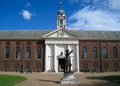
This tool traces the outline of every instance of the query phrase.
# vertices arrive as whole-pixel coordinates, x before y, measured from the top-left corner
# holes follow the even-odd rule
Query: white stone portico
[[[45,72],[59,72],[63,71],[64,62],[63,61],[65,60],[63,60],[65,56],[65,50],[67,49],[71,51],[72,50],[73,50],[73,54],[72,52],[70,56],[72,65],[71,67],[72,71],[78,71],[79,73],[79,40],[73,38],[78,36],[76,35],[71,33],[64,29],[59,29],[47,34],[44,36],[45,40]]]
[[[72,50],[74,51],[70,54],[71,62],[72,66],[71,67],[72,71],[78,71],[79,73],[79,40],[77,39],[79,36],[75,34],[68,30],[66,30],[66,15],[63,9],[62,3],[60,0],[60,9],[57,14],[57,29],[43,36],[43,37],[45,40],[45,72],[59,72],[64,71],[65,57],[65,50],[67,49],[71,51]]]

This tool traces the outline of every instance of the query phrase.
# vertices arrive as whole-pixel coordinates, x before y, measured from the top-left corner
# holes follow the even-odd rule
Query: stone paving
[[[113,75],[117,75],[119,74],[120,76],[120,72],[114,72],[98,73],[76,73],[75,75],[76,79],[80,81],[80,84],[70,85],[63,85],[59,84],[60,79],[64,76],[63,75],[62,73],[53,74],[55,73],[20,73],[16,72],[18,73],[14,72],[0,72],[0,74],[4,74],[17,75],[23,76],[27,77],[27,80],[16,85],[14,86],[120,86],[120,84],[118,84],[104,80],[103,79],[102,77],[105,76]]]

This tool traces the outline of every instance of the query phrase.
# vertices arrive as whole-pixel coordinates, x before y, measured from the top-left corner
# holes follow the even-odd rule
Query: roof
[[[17,30],[19,31],[15,30],[9,30],[7,31],[0,31],[0,40],[9,39],[26,39],[24,38],[29,39],[39,39],[37,38],[41,39],[43,35],[44,35],[51,32],[52,31],[54,30]],[[67,30],[70,31],[75,34],[79,36],[78,38],[82,40],[82,39],[87,40],[120,40],[120,31],[90,31],[76,30]]]
[[[15,30],[9,30],[7,31],[0,31],[0,37],[42,37],[43,35],[48,33],[52,31],[53,30],[17,30],[19,31]]]
[[[86,39],[92,39],[96,40],[94,39],[105,40],[120,40],[120,31],[89,31],[83,30],[85,31],[81,30],[83,31],[79,30],[70,30],[73,32],[78,35],[79,35],[79,37]]]
[[[58,12],[58,14],[65,14],[64,10],[62,9],[61,8]]]
[[[0,40],[10,40],[10,39],[14,40],[19,39],[17,40],[22,39],[30,39],[28,40],[33,39],[39,39],[37,38],[41,39],[43,35],[44,35],[52,31],[53,30],[9,30],[3,31],[5,30],[1,31],[0,32]]]

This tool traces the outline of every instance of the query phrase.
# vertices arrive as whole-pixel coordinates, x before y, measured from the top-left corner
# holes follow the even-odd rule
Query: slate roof
[[[53,30],[49,31],[51,30],[15,30],[11,31],[13,30],[9,30],[7,31],[0,31],[0,39],[3,38],[14,38],[12,37],[19,38],[27,38],[31,37],[32,38],[36,37],[40,37],[40,38],[44,35],[52,31]]]
[[[70,31],[75,34],[79,36],[78,38],[82,40],[82,39],[87,40],[120,40],[120,31],[90,31],[76,30],[67,30]],[[17,39],[22,38],[20,39],[24,38],[22,39],[27,38],[25,39],[29,38],[33,39],[38,38],[42,38],[42,36],[54,30],[16,30],[10,31],[12,30],[8,31],[10,30],[6,31],[0,31],[0,40],[6,39],[19,38]]]
[[[80,38],[89,39],[94,39],[107,40],[120,40],[120,31],[85,31],[81,30],[83,31],[77,30],[71,30],[72,32],[78,35],[79,35]]]

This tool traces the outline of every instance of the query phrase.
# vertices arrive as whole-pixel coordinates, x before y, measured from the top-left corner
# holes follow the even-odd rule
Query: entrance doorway
[[[58,71],[60,72],[64,72],[65,59],[66,58],[59,58],[58,65]]]

